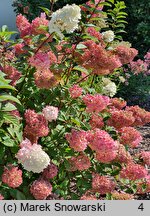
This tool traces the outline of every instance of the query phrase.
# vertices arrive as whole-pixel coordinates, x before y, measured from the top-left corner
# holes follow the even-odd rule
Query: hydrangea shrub
[[[150,122],[150,113],[137,106],[129,107],[123,99],[114,97],[117,91],[118,83],[114,81],[114,77],[122,73],[124,65],[130,63],[139,52],[130,46],[128,42],[121,41],[109,27],[109,23],[103,17],[103,6],[111,7],[114,1],[92,0],[80,6],[74,4],[68,5],[52,13],[42,14],[30,22],[20,13],[15,20],[21,37],[16,41],[11,41],[9,37],[12,33],[3,28],[0,33],[1,69],[3,84],[0,99],[1,117],[2,121],[0,130],[1,174],[0,199],[79,199],[83,200],[110,199],[134,199],[135,194],[146,193],[150,191],[150,185],[148,169],[150,156],[148,151],[134,155],[130,149],[137,147],[142,140],[142,136],[135,127],[143,125]],[[104,32],[98,23],[106,23],[108,29]],[[13,105],[13,109],[6,109],[7,103]],[[65,19],[70,11],[70,15],[69,19]],[[10,116],[17,121],[10,121]]]

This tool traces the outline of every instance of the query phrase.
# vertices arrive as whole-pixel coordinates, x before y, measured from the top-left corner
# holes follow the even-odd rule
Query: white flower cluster
[[[103,83],[103,87],[102,91],[103,89],[103,94],[107,95],[108,96],[112,97],[116,94],[117,90],[116,84],[109,79],[108,78],[104,78],[102,79]]]
[[[50,163],[50,159],[48,155],[42,150],[41,146],[37,144],[33,144],[32,146],[31,142],[27,139],[21,143],[21,148],[18,152],[16,156],[16,157],[18,160],[18,162],[22,164],[25,170],[26,169],[27,171],[31,171],[35,173],[39,173],[43,171]]]
[[[81,11],[80,7],[74,4],[70,5],[67,5],[53,13],[51,19],[49,23],[49,32],[52,33],[56,32],[61,39],[65,36],[61,33],[64,31],[68,32],[66,33],[71,33],[75,31],[78,27],[79,19],[81,19]]]
[[[54,120],[56,121],[56,120],[58,116],[58,108],[53,106],[46,106],[42,111],[43,114],[46,120],[50,122]]]
[[[106,31],[102,33],[103,40],[106,42],[112,42],[113,41],[115,36],[113,31],[109,30],[110,31]]]

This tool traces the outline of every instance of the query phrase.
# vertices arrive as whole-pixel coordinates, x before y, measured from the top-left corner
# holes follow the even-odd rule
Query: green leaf
[[[76,49],[83,49],[88,48],[83,44],[78,44],[76,47]]]
[[[8,95],[0,95],[0,101],[7,101],[8,100],[13,101],[21,105],[20,101],[16,98],[14,96]]]
[[[16,189],[11,189],[10,192],[11,196],[15,198],[17,200],[26,200],[26,198],[24,194],[20,191]]]
[[[2,109],[2,111],[6,111],[7,112],[12,111],[18,109],[11,103],[7,103]]]
[[[3,144],[8,147],[14,147],[15,145],[15,144],[14,140],[13,140],[9,138],[5,139],[7,140],[2,141]]]
[[[46,15],[50,16],[51,11],[47,8],[43,7],[38,7],[41,8],[46,14]]]
[[[72,69],[75,70],[82,72],[86,72],[84,73],[88,74],[88,70],[81,66],[76,66]]]

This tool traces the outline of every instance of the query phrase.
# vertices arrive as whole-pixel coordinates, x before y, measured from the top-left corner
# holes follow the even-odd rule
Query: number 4
[[[144,210],[143,203],[141,203],[138,208],[139,210],[143,211]]]

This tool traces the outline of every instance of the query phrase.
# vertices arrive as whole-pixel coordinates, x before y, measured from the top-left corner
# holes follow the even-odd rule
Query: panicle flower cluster
[[[30,141],[27,139],[25,139],[20,145],[21,148],[16,155],[17,160],[18,158],[18,163],[21,163],[23,166],[27,171],[31,171],[35,173],[39,173],[43,171],[49,164],[50,163],[50,159],[46,152],[43,151],[41,145],[35,144],[32,145]]]
[[[102,163],[108,163],[112,161],[116,158],[118,152],[115,150],[110,150],[112,151],[106,150],[102,150],[104,151],[100,151],[96,152],[96,157],[95,157],[97,161],[101,162]]]
[[[115,159],[113,160],[120,163],[124,163],[127,164],[132,162],[133,160],[132,156],[130,154],[126,149],[124,145],[120,144],[119,145],[117,155]]]
[[[108,177],[104,176],[100,176],[98,173],[94,173],[92,176],[92,190],[96,192],[99,192],[101,195],[112,192],[115,188],[116,185],[114,181],[113,181]]]
[[[16,188],[20,186],[21,185],[23,181],[22,176],[22,170],[18,169],[19,168],[14,166],[10,164],[8,166],[4,168],[4,171],[2,175],[2,182],[6,184],[10,187],[12,188]]]
[[[135,119],[132,112],[131,112],[127,110],[126,111],[124,110],[110,110],[111,117],[108,119],[107,124],[110,126],[112,126],[116,128],[116,129],[120,129],[120,128],[132,125],[134,123]]]
[[[74,99],[80,97],[82,94],[82,88],[78,86],[80,85],[73,85],[73,86],[69,88],[69,92],[71,97]]]
[[[138,132],[135,128],[131,127],[124,127],[119,130],[120,134],[120,143],[128,145],[132,148],[133,148],[137,147],[142,140],[142,137],[139,131]]]
[[[33,110],[28,109],[27,111],[26,109],[24,116],[25,116],[26,124],[24,131],[24,137],[28,138],[31,142],[38,141],[36,140],[40,137],[47,136],[49,132],[48,123],[44,116],[42,114],[38,114]]]
[[[136,61],[131,61],[129,66],[130,66],[131,71],[136,75],[142,72],[144,73],[145,72],[148,70],[148,66],[143,60],[139,59]]]
[[[70,145],[70,147],[74,149],[76,151],[84,151],[87,147],[88,142],[87,139],[87,132],[83,130],[78,131],[74,129],[73,130],[72,128],[71,133],[67,133],[65,136]]]
[[[109,79],[108,78],[104,78],[102,79],[103,83],[103,89],[102,87],[103,94],[107,95],[108,96],[112,97],[116,94],[117,90],[117,88],[116,84]]]
[[[92,131],[88,131],[87,139],[88,139],[89,144],[88,144],[92,150],[98,151],[99,153],[99,151],[112,150],[116,150],[118,147],[118,145],[111,137],[106,131],[98,129],[97,127],[96,129]]]
[[[7,76],[8,79],[12,80],[10,84],[14,86],[15,86],[17,81],[18,81],[21,76],[21,73],[14,67],[10,65],[5,65],[4,69],[3,70],[3,71]]]
[[[49,89],[56,86],[59,82],[59,78],[58,80],[57,77],[55,77],[53,73],[48,69],[44,70],[43,71],[39,70],[36,72],[34,74],[35,83],[38,88],[42,88]]]
[[[69,162],[70,166],[69,171],[74,171],[78,170],[81,171],[89,169],[89,168],[91,165],[90,160],[85,154],[81,153],[80,154],[80,155],[75,157],[71,157],[69,160]]]
[[[77,58],[78,63],[87,69],[92,69],[93,73],[96,74],[101,75],[105,75],[110,73],[113,72],[114,69],[119,67],[122,65],[117,55],[113,54],[113,52],[105,50],[103,46],[100,44],[96,44],[94,41],[90,40],[89,40],[84,42],[83,41],[83,45],[87,46],[86,47],[84,50],[84,54],[80,54],[79,52],[76,52],[75,55]]]
[[[121,45],[120,45],[116,47],[115,52],[119,59],[122,64],[127,64],[131,62],[138,53],[138,51],[136,49]]]
[[[109,106],[112,110],[114,108],[120,110],[124,108],[127,104],[128,103],[124,100],[120,98],[114,98],[110,99],[110,105]]]
[[[132,163],[128,163],[126,167],[123,167],[120,173],[120,177],[126,179],[133,180],[133,181],[144,178],[148,175],[148,171],[145,168],[145,167],[138,164]]]
[[[90,119],[89,123],[92,129],[98,128],[102,128],[104,125],[104,123],[103,118],[96,113],[92,114],[92,115]]]
[[[39,52],[37,53],[33,56],[29,58],[29,64],[34,67],[36,67],[37,70],[45,70],[49,68],[50,66],[50,59],[48,54],[47,53]]]
[[[18,16],[17,14],[16,21],[16,25],[20,33],[20,35],[22,38],[26,36],[31,34],[31,24],[29,22],[23,15],[19,14]]]
[[[108,106],[110,101],[109,97],[98,94],[93,95],[89,94],[86,95],[82,98],[84,103],[86,104],[86,111],[90,113],[95,112],[97,113],[102,111],[103,110]]]
[[[141,194],[150,193],[150,175],[146,176],[143,180],[142,178],[139,182],[138,181],[136,185],[137,187],[137,194]],[[143,187],[144,185],[144,189]]]
[[[92,36],[98,39],[100,41],[98,42],[102,42],[101,43],[104,47],[104,44],[102,38],[102,34],[100,32],[96,31],[94,27],[91,27],[87,28],[87,33]]]
[[[102,37],[104,41],[109,43],[113,41],[115,37],[114,32],[111,30],[107,30],[109,31],[106,31],[102,33]]]
[[[65,36],[63,34],[62,32],[66,31],[67,33],[71,33],[75,31],[78,27],[79,20],[81,19],[81,11],[80,7],[74,4],[70,5],[67,4],[67,5],[62,8],[58,10],[53,13],[51,19],[49,23],[49,32],[52,33],[56,32],[61,39]],[[69,16],[69,20],[68,18]]]
[[[91,149],[96,151],[96,159],[101,162],[103,163],[107,163],[115,159],[116,155],[117,155],[118,143],[119,142],[114,141],[111,137],[106,131],[96,128],[95,130],[87,132],[87,136],[88,144]]]
[[[26,51],[23,49],[24,45],[23,43],[17,43],[14,47],[14,51],[16,55],[24,54]]]
[[[32,21],[31,26],[32,34],[35,35],[41,34],[45,34],[48,32],[42,28],[39,27],[44,27],[42,26],[47,27],[48,27],[48,23],[50,22],[46,19],[46,17],[45,13],[41,13],[41,16],[36,18]]]
[[[140,154],[140,158],[143,160],[144,164],[145,164],[149,166],[150,166],[150,151],[142,151]]]
[[[147,110],[140,108],[137,104],[136,106],[132,106],[128,107],[127,105],[126,110],[126,111],[131,112],[132,112],[133,117],[134,115],[135,120],[132,125],[133,126],[142,126],[150,122],[150,112],[146,111]]]
[[[42,179],[37,179],[39,180],[35,180],[32,184],[30,188],[30,192],[34,197],[37,200],[44,200],[51,194],[52,190],[52,186],[49,181]]]
[[[51,163],[50,163],[47,168],[44,169],[42,173],[42,177],[47,179],[51,179],[55,177],[56,175],[57,177],[58,170],[57,166],[55,164]]]
[[[134,200],[134,196],[131,194],[121,191],[122,192],[113,191],[111,194],[113,199],[116,200]]]
[[[52,122],[54,120],[55,122],[58,116],[58,111],[59,113],[58,108],[59,107],[49,106],[45,106],[47,107],[43,108],[42,112],[44,116],[47,121]]]

